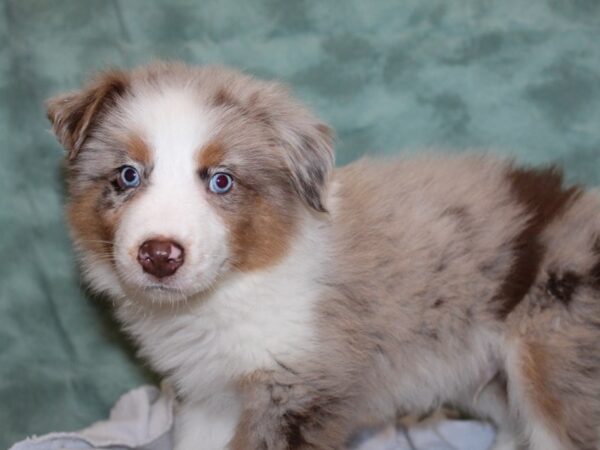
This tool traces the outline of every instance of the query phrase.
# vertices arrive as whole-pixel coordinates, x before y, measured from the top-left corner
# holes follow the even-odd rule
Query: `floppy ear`
[[[328,180],[334,165],[333,133],[329,127],[315,120],[309,120],[305,122],[293,123],[287,124],[284,135],[288,146],[286,154],[294,187],[297,192],[308,205],[319,212],[326,212],[326,207],[324,203],[324,198]]]
[[[256,117],[274,130],[277,136],[277,145],[281,147],[287,164],[293,187],[307,205],[319,212],[326,212],[324,201],[325,192],[331,171],[334,165],[334,145],[333,133],[330,128],[316,119],[310,111],[295,101],[286,87],[278,83],[266,82],[261,90],[250,96],[248,110],[253,111]]]
[[[54,133],[59,141],[67,151],[69,160],[73,160],[77,155],[83,144],[93,128],[99,113],[114,104],[119,98],[123,96],[128,88],[129,80],[126,72],[116,71],[100,73],[94,80],[81,90],[53,97],[46,102],[47,115],[52,125]]]

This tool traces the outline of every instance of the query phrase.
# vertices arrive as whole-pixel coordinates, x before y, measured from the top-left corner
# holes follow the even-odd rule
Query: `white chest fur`
[[[299,358],[314,346],[314,306],[320,292],[319,284],[315,282],[321,267],[318,248],[319,240],[312,232],[297,241],[288,255],[280,264],[265,271],[234,275],[222,281],[211,295],[167,308],[160,312],[143,311],[138,305],[121,305],[117,312],[127,329],[138,341],[143,356],[149,359],[155,369],[169,377],[183,395],[199,400],[225,388],[239,376],[261,369],[275,368],[279,362],[285,363]]]

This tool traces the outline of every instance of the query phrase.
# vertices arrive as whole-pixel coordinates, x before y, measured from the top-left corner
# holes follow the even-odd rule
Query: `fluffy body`
[[[345,446],[351,434],[360,427],[392,420],[400,413],[422,413],[448,403],[496,423],[499,429],[496,449],[588,450],[597,449],[600,407],[600,194],[563,186],[560,174],[553,169],[521,169],[509,161],[483,155],[431,156],[386,161],[362,160],[334,171],[332,140],[328,129],[275,83],[264,82],[221,68],[193,68],[176,64],[158,64],[133,71],[105,73],[82,90],[50,100],[47,108],[57,136],[68,151],[69,220],[85,278],[93,289],[112,295],[118,319],[139,344],[141,354],[176,387],[181,400],[176,433],[176,450],[340,449]],[[186,261],[174,275],[157,280],[135,261],[142,242],[157,237],[172,239],[183,247]],[[137,168],[143,179],[139,188],[120,191],[113,182],[123,164]],[[208,190],[208,178],[221,170],[233,175],[234,187],[225,195]]]

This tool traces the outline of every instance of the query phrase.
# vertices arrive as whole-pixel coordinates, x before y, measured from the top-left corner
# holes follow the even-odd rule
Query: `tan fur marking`
[[[201,168],[205,168],[217,166],[222,163],[225,153],[224,149],[221,143],[217,141],[212,141],[203,147],[200,151],[198,155],[198,166]]]
[[[129,138],[126,147],[128,154],[135,160],[143,164],[147,165],[151,163],[152,159],[151,152],[146,143],[142,137],[136,134],[132,134]]]
[[[561,403],[554,395],[548,385],[547,380],[548,375],[552,372],[549,366],[547,350],[540,344],[536,343],[529,343],[523,361],[523,371],[532,401],[547,422],[548,426],[556,427],[562,423],[562,407]]]
[[[114,213],[100,214],[99,199],[103,188],[99,186],[86,191],[83,195],[73,196],[68,206],[67,213],[71,227],[77,238],[86,249],[97,254],[106,257],[112,255],[112,243],[118,218],[118,214]]]
[[[250,271],[272,266],[281,259],[288,249],[294,232],[293,221],[289,218],[285,220],[282,215],[276,214],[272,206],[258,196],[256,196],[253,202],[247,207],[240,217],[230,218],[228,222],[231,234],[230,240],[236,268],[243,271]]]

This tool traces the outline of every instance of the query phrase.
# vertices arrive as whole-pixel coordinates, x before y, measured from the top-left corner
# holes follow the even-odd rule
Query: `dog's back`
[[[600,413],[600,252],[600,195],[564,185],[558,169],[522,169],[507,161],[485,156],[435,156],[394,162],[361,161],[339,171],[333,201],[336,246],[338,250],[328,283],[346,300],[323,303],[329,323],[345,323],[350,316],[358,324],[351,332],[361,329],[365,354],[376,355],[368,364],[371,380],[359,375],[367,389],[362,400],[376,419],[400,410],[425,410],[447,402],[492,418],[506,428],[521,428],[535,449],[570,448],[595,449]],[[342,342],[357,342],[349,337]]]

